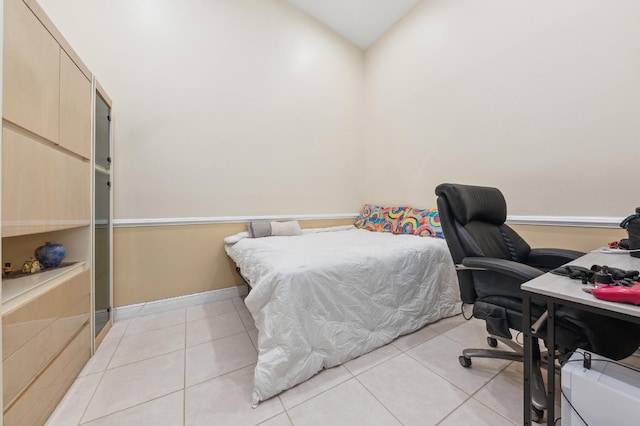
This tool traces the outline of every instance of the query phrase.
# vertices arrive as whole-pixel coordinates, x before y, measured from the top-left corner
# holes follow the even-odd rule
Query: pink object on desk
[[[626,303],[630,303],[636,305],[640,305],[640,283],[635,281],[633,287],[619,286],[608,286],[606,285],[600,288],[595,288],[590,291],[596,298],[609,301]]]

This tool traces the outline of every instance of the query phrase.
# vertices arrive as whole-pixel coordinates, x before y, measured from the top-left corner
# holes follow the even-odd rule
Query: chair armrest
[[[538,248],[536,249],[531,249],[530,253],[525,262],[526,264],[544,271],[548,271],[554,269],[578,258],[584,255],[585,253],[573,250],[550,248]]]
[[[544,272],[531,266],[524,264],[504,259],[485,257],[467,257],[462,260],[462,266],[473,268],[480,268],[506,275],[522,281],[523,283],[544,274]]]

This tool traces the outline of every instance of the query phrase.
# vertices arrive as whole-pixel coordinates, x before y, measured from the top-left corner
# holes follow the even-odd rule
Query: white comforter
[[[322,369],[338,365],[386,344],[401,335],[417,330],[426,324],[460,312],[458,283],[452,260],[444,240],[432,238],[367,231],[350,226],[310,230],[305,230],[302,236],[247,238],[245,232],[225,239],[226,250],[253,287],[245,301],[258,329],[259,356],[255,371],[253,405],[310,378]]]

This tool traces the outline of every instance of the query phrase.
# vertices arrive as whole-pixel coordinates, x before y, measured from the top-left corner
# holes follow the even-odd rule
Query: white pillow
[[[299,225],[298,221],[290,221],[286,222],[271,222],[271,236],[292,236],[301,235],[302,233],[301,229]]]

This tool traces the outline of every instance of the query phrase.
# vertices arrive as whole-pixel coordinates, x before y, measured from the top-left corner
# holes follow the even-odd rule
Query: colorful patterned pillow
[[[406,208],[404,207],[385,207],[367,204],[363,208],[359,216],[354,225],[359,228],[366,229],[371,231],[386,232],[390,232],[395,233],[400,220],[404,215]]]
[[[405,234],[443,238],[442,228],[440,222],[439,214],[437,209],[428,210],[422,209],[407,208],[404,215],[401,219],[394,233],[399,234]]]

